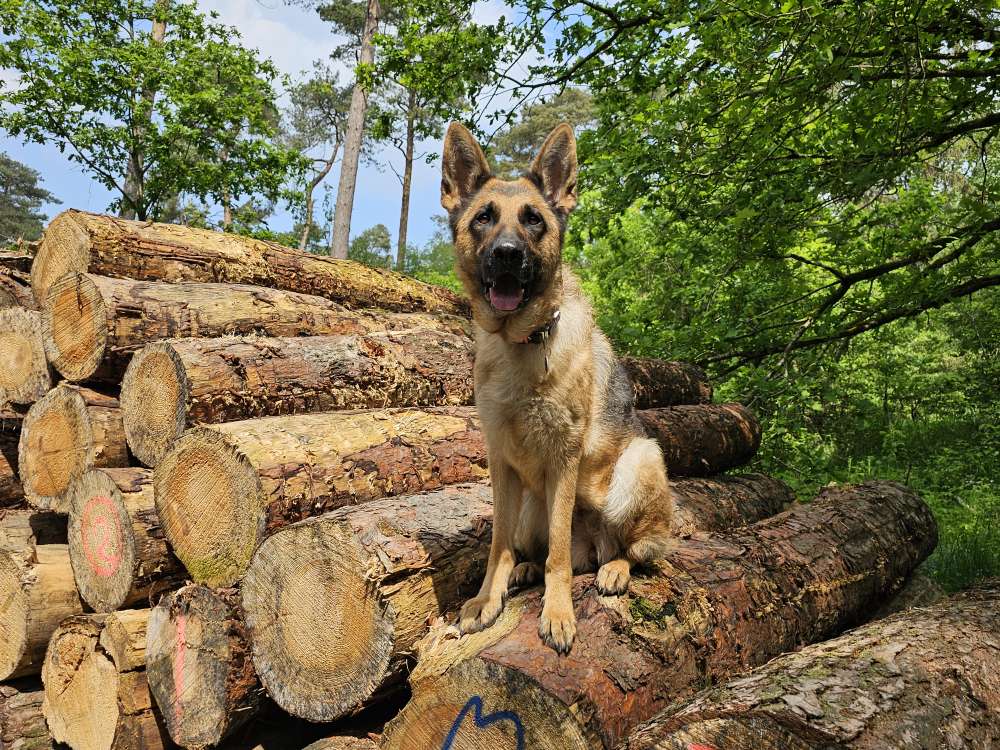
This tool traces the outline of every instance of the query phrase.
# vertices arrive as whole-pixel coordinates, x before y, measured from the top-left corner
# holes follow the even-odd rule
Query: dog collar
[[[550,337],[560,317],[560,311],[556,310],[551,319],[546,324],[532,332],[528,337],[514,343],[523,344],[542,344]]]

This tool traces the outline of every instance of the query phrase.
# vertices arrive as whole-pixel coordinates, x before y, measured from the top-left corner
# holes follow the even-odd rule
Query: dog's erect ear
[[[565,215],[575,208],[577,201],[577,164],[575,135],[571,126],[564,122],[550,133],[533,162],[530,171],[539,184],[546,199],[550,204]]]
[[[459,207],[464,200],[481,186],[492,173],[482,149],[468,129],[458,122],[451,122],[444,140],[442,163],[441,204],[445,210],[450,212]]]

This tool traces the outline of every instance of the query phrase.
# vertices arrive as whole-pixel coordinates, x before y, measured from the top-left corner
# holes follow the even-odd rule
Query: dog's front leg
[[[501,459],[491,455],[489,463],[494,502],[493,534],[486,573],[478,595],[465,603],[461,609],[459,627],[463,633],[477,632],[493,624],[503,608],[508,588],[508,581],[515,564],[514,537],[522,502],[523,490],[521,480],[513,469]]]
[[[545,570],[545,586],[544,603],[539,624],[539,634],[543,641],[559,653],[565,654],[570,651],[576,632],[576,626],[572,598],[572,560],[571,553],[573,513],[576,499],[579,456],[573,456],[562,469],[554,469],[546,479],[546,497],[548,509],[549,535],[549,547]]]

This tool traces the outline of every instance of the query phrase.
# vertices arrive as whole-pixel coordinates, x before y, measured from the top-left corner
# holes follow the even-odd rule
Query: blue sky
[[[202,0],[198,6],[207,12],[217,11],[220,21],[238,28],[245,46],[259,50],[262,56],[271,58],[281,71],[295,77],[310,68],[314,60],[327,57],[337,40],[313,11],[278,0]],[[70,207],[100,212],[106,209],[113,196],[51,145],[26,144],[0,133],[0,149],[41,173],[44,187],[62,200],[62,205],[48,205],[43,208],[50,218],[63,209]],[[360,171],[352,223],[352,237],[374,224],[383,223],[391,230],[394,244],[398,225],[401,188],[396,175],[387,167],[380,168],[363,162]],[[442,213],[439,203],[439,165],[416,162],[410,210],[409,239],[410,244],[423,244],[434,232],[433,215]],[[477,16],[481,20],[493,20],[505,10],[500,0],[481,3]],[[279,231],[291,228],[292,218],[281,208],[269,222],[272,229]],[[378,160],[392,159],[399,171],[402,157],[391,146],[376,155]],[[324,184],[335,192],[339,176],[337,165]],[[440,143],[421,143],[421,151],[439,151]],[[317,199],[322,200],[322,186],[317,191]],[[344,80],[351,80],[346,70]]]

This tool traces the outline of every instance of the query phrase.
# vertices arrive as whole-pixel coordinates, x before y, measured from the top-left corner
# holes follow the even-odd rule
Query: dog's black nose
[[[495,244],[492,249],[495,261],[498,266],[502,268],[518,268],[522,263],[524,256],[524,252],[521,245],[512,241],[502,241]]]

